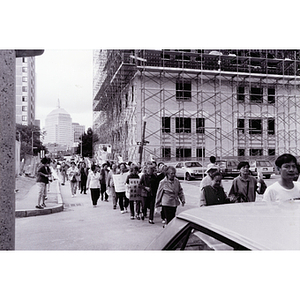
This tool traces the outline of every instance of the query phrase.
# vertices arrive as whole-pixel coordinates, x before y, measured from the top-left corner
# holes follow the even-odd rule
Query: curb
[[[57,199],[58,205],[53,206],[42,209],[28,209],[16,210],[15,213],[15,218],[29,217],[34,216],[46,215],[48,214],[57,213],[63,211],[64,207],[63,200],[61,194],[59,179],[57,182]]]

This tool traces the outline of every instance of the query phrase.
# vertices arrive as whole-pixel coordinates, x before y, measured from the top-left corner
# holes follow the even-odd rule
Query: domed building
[[[54,152],[59,151],[66,151],[71,149],[73,145],[73,142],[72,119],[69,113],[58,105],[58,107],[48,114],[45,120],[45,129],[46,133],[45,140],[45,144],[48,145],[48,149],[52,152],[54,150]],[[52,144],[55,149],[50,149]]]

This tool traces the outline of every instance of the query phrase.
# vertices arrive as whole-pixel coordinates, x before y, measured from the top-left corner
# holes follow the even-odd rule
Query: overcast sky
[[[36,57],[36,119],[41,120],[41,128],[45,123],[45,119],[48,114],[58,106],[58,98],[60,102],[60,107],[65,109],[71,115],[72,121],[84,125],[86,129],[92,125],[93,79],[93,50],[47,50],[46,48],[44,54]]]

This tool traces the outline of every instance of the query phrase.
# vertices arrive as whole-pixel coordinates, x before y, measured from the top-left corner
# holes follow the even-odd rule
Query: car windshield
[[[186,167],[202,167],[202,165],[198,162],[188,162],[184,165],[186,165]]]

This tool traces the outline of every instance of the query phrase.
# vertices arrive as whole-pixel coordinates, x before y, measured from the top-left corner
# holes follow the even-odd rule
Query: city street
[[[113,210],[111,202],[100,201],[97,208],[93,208],[89,193],[86,195],[78,193],[75,198],[71,197],[69,182],[66,186],[61,186],[62,197],[65,204],[65,208],[63,212],[42,216],[19,218],[16,219],[16,250],[143,250],[159,232],[163,229],[159,213],[155,214],[154,225],[148,224],[148,219],[142,220],[130,220],[130,213],[121,214],[119,209]],[[178,214],[182,211],[199,205],[199,180],[189,181],[181,181],[186,197],[186,205],[178,207]],[[223,179],[223,186],[227,193],[231,185],[232,179]],[[268,186],[277,180],[278,175],[274,175],[265,181]],[[262,198],[259,194],[257,201]]]

